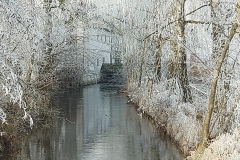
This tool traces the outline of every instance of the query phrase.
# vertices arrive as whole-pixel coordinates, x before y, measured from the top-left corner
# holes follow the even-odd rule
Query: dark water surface
[[[82,89],[76,90],[69,90],[59,96],[56,101],[56,106],[65,114],[55,119],[53,128],[40,130],[36,133],[27,137],[22,144],[21,159],[26,160],[161,160],[177,160],[182,158],[178,150],[167,140],[159,137],[160,135],[152,124],[147,120],[139,116],[136,111],[135,108],[127,104],[126,95],[118,94],[116,88],[108,88],[98,84],[96,85],[88,86]]]

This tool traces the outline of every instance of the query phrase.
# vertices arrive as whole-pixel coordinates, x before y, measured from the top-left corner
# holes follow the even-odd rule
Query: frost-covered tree
[[[31,128],[37,116],[41,116],[46,110],[44,108],[49,104],[51,93],[50,89],[59,85],[64,78],[62,77],[67,77],[76,83],[81,83],[82,72],[81,60],[82,48],[77,48],[83,43],[82,35],[77,32],[83,28],[82,21],[83,10],[84,6],[80,1],[69,2],[49,0],[35,1],[19,0],[21,1],[5,0],[0,2],[0,17],[3,23],[0,24],[0,31],[1,39],[0,44],[1,52],[0,56],[1,60],[0,63],[1,69],[0,73],[1,97],[1,119],[5,126],[9,126],[7,124],[8,120],[14,117],[12,113],[15,109],[18,116],[20,115],[25,119],[29,119]]]

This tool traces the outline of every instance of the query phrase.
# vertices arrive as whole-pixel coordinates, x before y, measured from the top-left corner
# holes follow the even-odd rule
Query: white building
[[[109,64],[116,63],[121,63],[122,61],[121,48],[121,38],[119,35],[112,33],[107,29],[86,29],[85,32],[85,48],[83,58],[84,69],[85,73],[84,78],[84,82],[97,82],[100,78],[100,70],[103,63],[111,63]]]

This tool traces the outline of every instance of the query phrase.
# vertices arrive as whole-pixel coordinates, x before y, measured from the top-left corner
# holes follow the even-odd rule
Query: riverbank
[[[166,133],[178,146],[186,159],[191,159],[201,137],[201,133],[203,118],[206,112],[207,97],[206,96],[196,92],[193,92],[194,103],[181,103],[181,94],[177,94],[170,90],[166,90],[165,84],[153,85],[152,95],[149,95],[149,87],[146,85],[139,88],[136,84],[132,84],[128,88],[128,92],[129,100],[137,107],[139,112],[151,118],[160,130]],[[239,129],[232,130],[234,131],[229,130],[225,133],[218,135],[212,139],[207,147],[202,154],[198,159],[204,160],[205,159],[230,159],[234,160],[235,158],[240,156],[240,146],[238,145],[240,142]],[[212,134],[217,133],[218,129],[212,128]],[[218,124],[214,126],[217,128]]]
[[[136,88],[138,87],[136,85],[132,85],[129,89],[128,93],[129,99],[135,106],[140,113],[150,118],[156,125],[159,129],[171,138],[174,143],[178,146],[184,157],[187,157],[190,153],[196,146],[199,133],[194,132],[200,127],[200,122],[195,119],[191,113],[186,113],[188,107],[192,107],[191,104],[182,108],[181,104],[177,104],[172,101],[172,94],[170,97],[168,93],[162,93],[157,90],[153,90],[153,95],[149,98],[148,89],[147,87]],[[192,121],[194,123],[189,124],[188,121]],[[154,86],[155,89],[161,86]],[[173,97],[176,98],[178,97]]]
[[[1,132],[0,139],[0,158],[7,157],[11,157],[17,155],[21,150],[20,144],[21,144],[22,139],[39,128],[44,127],[51,126],[52,124],[52,118],[55,114],[55,111],[50,107],[51,102],[51,98],[50,97],[46,97],[46,95],[37,95],[42,98],[40,98],[36,103],[41,106],[37,108],[32,108],[27,111],[30,117],[31,115],[31,120],[29,120],[29,117],[25,118],[24,115],[24,110],[20,108],[18,104],[15,104],[8,102],[5,99],[5,103],[2,103],[2,108],[6,114],[6,122],[4,123],[0,123],[0,128]],[[5,97],[1,97],[2,100]],[[42,100],[45,99],[44,101]]]
[[[138,106],[138,110],[142,113],[150,117],[158,127],[170,137],[179,147],[184,157],[190,156],[190,151],[196,149],[197,144],[200,137],[200,131],[201,127],[202,115],[200,111],[196,112],[194,105],[189,103],[185,104],[179,103],[179,99],[182,98],[177,96],[179,94],[173,94],[169,91],[164,90],[161,85],[154,85],[153,88],[152,94],[150,97],[148,86],[138,88],[137,84],[129,86],[129,97],[131,102]]]

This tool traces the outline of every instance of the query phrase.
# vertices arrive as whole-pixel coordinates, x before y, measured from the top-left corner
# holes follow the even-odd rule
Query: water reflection
[[[71,90],[59,96],[56,102],[57,106],[63,110],[64,115],[56,119],[54,128],[50,129],[44,129],[40,130],[35,134],[28,137],[26,139],[22,144],[21,159],[26,160],[108,160],[156,160],[160,159],[167,160],[173,160],[182,159],[175,147],[168,142],[161,140],[153,125],[146,120],[140,118],[133,107],[127,105],[125,95],[118,94],[116,89],[111,89],[103,87],[99,85],[93,85],[80,90]]]

